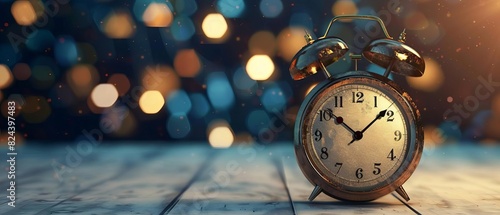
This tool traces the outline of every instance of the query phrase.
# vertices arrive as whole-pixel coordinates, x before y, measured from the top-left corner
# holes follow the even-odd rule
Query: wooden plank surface
[[[447,147],[425,151],[421,162],[417,170],[405,185],[406,190],[413,199],[407,204],[423,214],[482,214],[487,213],[496,214],[500,214],[500,148],[464,146],[449,146]]]
[[[65,202],[51,208],[49,213],[65,213],[69,212],[73,213],[84,212],[90,214],[159,214],[163,209],[165,204],[171,202],[181,190],[203,165],[210,156],[209,150],[205,147],[158,147],[157,152],[161,154],[156,158],[151,154],[142,154],[142,158],[145,162],[140,162],[112,181],[95,186],[85,192],[75,196]],[[151,155],[153,158],[146,158]]]
[[[141,162],[146,162],[157,153],[150,148],[149,149],[131,148],[128,147],[111,149],[103,147],[95,150],[87,156],[81,156],[81,162],[71,168],[71,172],[58,177],[54,168],[58,169],[59,165],[70,166],[64,161],[68,153],[64,150],[60,150],[59,156],[51,157],[46,157],[43,151],[34,152],[30,150],[26,150],[26,154],[31,154],[34,164],[40,162],[46,165],[43,172],[35,174],[29,174],[25,176],[26,180],[20,176],[17,181],[16,204],[16,208],[7,207],[3,204],[0,213],[17,214],[50,214],[51,209],[60,204],[70,200],[75,196],[90,189],[101,184],[114,180],[132,167],[136,166]],[[142,156],[146,154],[151,154],[146,159]],[[18,157],[24,156],[20,150]]]
[[[58,177],[53,164],[67,165],[65,159],[68,154],[66,145],[54,146],[49,150],[39,147],[26,147],[19,150],[17,172],[16,208],[7,207],[5,198],[0,207],[0,214],[211,214],[329,214],[333,213],[350,214],[480,214],[485,213],[500,214],[500,147],[452,146],[425,150],[420,164],[414,175],[403,185],[411,198],[411,202],[403,203],[394,195],[389,195],[368,203],[351,203],[336,200],[322,194],[312,202],[306,201],[313,187],[304,177],[297,165],[292,145],[286,144],[261,147],[245,147],[237,146],[230,149],[215,150],[210,148],[205,144],[165,145],[135,145],[100,146],[87,155],[83,156],[80,164],[71,168],[72,172]],[[2,176],[0,182],[1,187],[6,187],[6,177]],[[0,166],[5,170],[8,165],[4,161]]]
[[[246,148],[240,147],[235,148],[222,151],[223,152],[203,174],[198,181],[193,184],[182,197],[178,204],[169,211],[169,214],[249,214],[293,214],[290,200],[287,196],[283,181],[280,177],[277,165],[280,157],[273,154],[273,150],[269,148],[251,147]]]

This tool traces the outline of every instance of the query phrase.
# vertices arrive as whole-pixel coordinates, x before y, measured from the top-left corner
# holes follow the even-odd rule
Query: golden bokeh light
[[[160,3],[154,3],[154,2],[149,4],[149,5],[144,12],[142,16],[143,22],[144,22],[146,26],[153,27],[168,27],[172,23],[173,17],[172,11],[170,9],[166,4]]]
[[[339,0],[334,3],[332,7],[332,12],[334,16],[343,15],[348,15],[357,14],[358,10],[356,4],[351,0]],[[346,20],[342,20],[340,21],[344,21]]]
[[[424,127],[424,146],[427,148],[434,147],[443,144],[443,143],[445,140],[444,132],[441,129],[431,125],[428,125]]]
[[[304,38],[305,33],[305,29],[293,27],[294,28],[286,28],[282,30],[278,36],[278,45],[279,55],[285,60],[289,62],[290,62],[295,55],[302,47],[306,45],[306,42]]]
[[[22,114],[24,119],[29,123],[40,123],[45,121],[51,114],[51,108],[49,104],[47,102],[45,98],[37,96],[28,96],[25,101],[25,104],[22,109]]]
[[[209,125],[208,136],[210,145],[215,148],[227,148],[231,146],[233,144],[234,140],[234,135],[229,125],[226,121],[217,121],[215,122],[214,122]]]
[[[122,96],[126,94],[130,88],[130,82],[127,76],[123,74],[119,73],[111,75],[111,76],[108,81],[108,83],[113,84],[116,88],[120,96]]]
[[[118,92],[114,85],[105,83],[107,84],[100,84],[98,85],[92,90],[91,95],[92,102],[98,107],[101,108],[105,108],[110,107],[117,101],[118,97]]]
[[[164,97],[162,95],[159,91],[145,91],[139,100],[139,104],[142,111],[147,114],[155,114],[159,112],[161,110],[165,103]]]
[[[208,14],[204,19],[202,23],[202,29],[205,35],[209,38],[214,39],[218,39],[223,37],[226,33],[228,29],[228,26],[226,21],[222,15],[218,13],[211,13],[213,14]]]
[[[415,89],[427,92],[433,92],[440,88],[444,81],[445,77],[440,65],[437,61],[428,57],[424,57],[425,65],[425,71],[422,77],[408,77],[406,78],[410,86]]]
[[[21,25],[26,26],[32,25],[37,19],[37,13],[31,2],[32,1],[16,1],[12,4],[11,8],[11,12],[17,24]]]
[[[131,112],[127,110],[127,114],[125,114],[125,118],[124,118],[120,127],[116,130],[112,132],[112,135],[118,137],[128,137],[133,136],[137,127],[137,121],[133,114],[129,113]]]
[[[177,52],[177,53],[174,60],[174,66],[175,70],[180,77],[195,77],[199,72],[201,68],[201,63],[199,58],[197,54],[194,49],[185,49]]]
[[[150,66],[146,67],[143,73],[142,78],[142,86],[147,90],[154,90],[159,91],[165,98],[172,92],[176,90],[180,87],[180,82],[179,78],[171,67],[164,65],[159,65],[155,66]]]
[[[260,81],[267,80],[273,73],[275,69],[274,63],[270,57],[266,55],[253,55],[248,61],[246,65],[246,71],[247,73],[251,79]]]
[[[0,147],[5,147],[5,149],[8,145],[9,136],[10,137],[12,136],[6,132],[2,132],[0,135]],[[25,139],[20,131],[17,131],[14,135],[14,136],[16,143],[16,147],[18,147],[24,145]]]
[[[122,39],[131,37],[135,32],[135,27],[136,29],[135,23],[132,18],[130,14],[130,13],[124,11],[120,11],[118,12],[112,12],[105,18],[104,25],[104,32],[109,38],[118,39]]]
[[[424,44],[428,45],[431,44],[435,44],[442,36],[443,32],[441,28],[433,21],[432,20],[428,20],[428,24],[425,28],[421,29],[416,32],[419,40]]]
[[[4,65],[5,64],[0,64],[0,89],[3,89],[8,87],[12,84],[13,80],[13,76],[8,66]]]
[[[71,70],[72,74],[71,73],[71,78],[73,82],[78,87],[86,86],[90,84],[92,80],[92,76],[89,67],[83,66],[79,66],[75,67]]]
[[[5,99],[0,105],[0,110],[3,116],[6,118],[9,116],[17,117],[18,116],[22,113],[23,109],[23,107],[26,103],[25,97],[23,95],[19,94],[14,94],[6,95],[3,93],[2,97]],[[12,116],[9,114],[8,105],[9,107],[8,102],[11,102],[9,101],[14,101],[15,103],[15,111]]]
[[[104,110],[105,109],[97,106],[96,106],[92,100],[91,96],[87,97],[87,102],[86,100],[87,106],[90,111],[91,112],[95,114],[102,114]]]
[[[18,80],[24,81],[22,80],[28,80],[31,76],[31,69],[29,65],[25,63],[19,63],[15,65],[12,72],[13,72],[14,77]]]
[[[429,22],[427,18],[422,12],[418,11],[415,11],[410,13],[404,18],[405,27],[410,30],[421,30],[427,28],[429,24]]]
[[[91,65],[83,64],[79,64],[71,68],[66,74],[66,79],[70,87],[75,95],[80,98],[87,97],[93,88],[99,81],[99,75],[96,69]]]
[[[249,41],[248,46],[250,53],[254,55],[263,55],[274,56],[276,51],[276,39],[273,33],[272,33],[268,31],[260,31],[252,35]]]

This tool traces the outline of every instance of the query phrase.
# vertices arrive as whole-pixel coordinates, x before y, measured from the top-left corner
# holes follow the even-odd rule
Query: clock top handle
[[[330,31],[333,24],[335,22],[339,20],[347,19],[366,20],[370,20],[378,22],[381,27],[383,32],[387,39],[393,39],[389,34],[383,22],[379,17],[370,15],[338,15],[340,16],[335,16],[330,22],[326,31],[323,37],[326,37]]]

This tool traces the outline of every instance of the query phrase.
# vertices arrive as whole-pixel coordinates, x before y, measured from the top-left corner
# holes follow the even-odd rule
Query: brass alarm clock
[[[290,72],[294,80],[299,80],[316,73],[320,69],[327,75],[327,79],[320,83],[308,94],[300,108],[295,125],[294,142],[297,161],[304,175],[315,186],[309,198],[311,201],[322,192],[337,199],[352,201],[370,201],[395,191],[408,202],[409,198],[402,185],[415,170],[421,157],[423,146],[423,130],[420,120],[420,113],[409,95],[396,84],[387,77],[391,73],[416,77],[424,75],[425,62],[416,51],[405,44],[405,32],[401,33],[398,41],[393,40],[389,35],[381,19],[375,16],[345,15],[333,18],[324,36],[314,41],[306,32],[307,45],[297,53],[291,63]],[[363,51],[361,55],[350,55],[355,61],[355,70],[336,76],[331,76],[325,67],[335,62],[348,52],[348,45],[339,37],[327,37],[333,23],[341,19],[361,19],[377,21],[381,26],[386,38],[372,41]],[[362,58],[387,69],[383,75],[357,70],[357,60]]]

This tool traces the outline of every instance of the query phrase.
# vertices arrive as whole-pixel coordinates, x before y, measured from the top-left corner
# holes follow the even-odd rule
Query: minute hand
[[[378,120],[385,116],[385,115],[387,111],[387,109],[385,110],[379,112],[379,113],[374,120],[372,120],[362,131],[361,129],[361,133],[363,133],[374,123]]]

